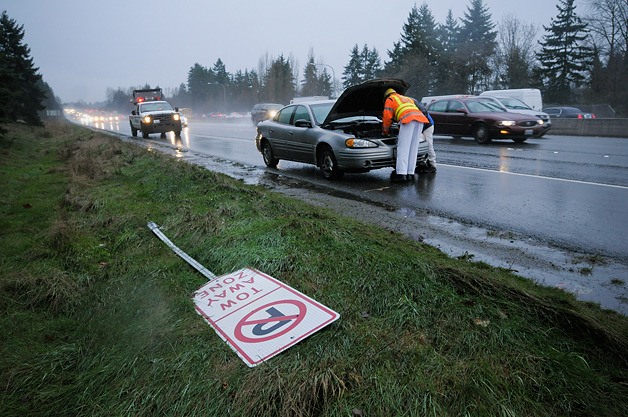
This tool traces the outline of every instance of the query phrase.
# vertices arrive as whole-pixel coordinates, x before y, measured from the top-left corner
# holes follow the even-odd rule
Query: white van
[[[527,104],[531,108],[537,111],[541,111],[543,107],[542,98],[540,90],[532,88],[526,88],[522,89],[516,89],[494,90],[485,91],[479,95],[489,95],[495,97],[510,97],[518,99],[522,101]]]

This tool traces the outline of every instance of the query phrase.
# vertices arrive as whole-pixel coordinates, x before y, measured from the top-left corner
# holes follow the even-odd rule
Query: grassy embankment
[[[1,199],[0,234],[0,412],[1,416],[421,416],[628,416],[627,318],[581,302],[558,290],[545,288],[484,264],[448,258],[429,246],[285,197],[76,126],[57,124],[41,128],[12,125],[0,144]],[[194,311],[190,294],[207,281],[150,233],[145,223],[154,220],[177,245],[218,275],[249,266],[272,275],[342,314],[338,321],[256,368],[248,368]]]

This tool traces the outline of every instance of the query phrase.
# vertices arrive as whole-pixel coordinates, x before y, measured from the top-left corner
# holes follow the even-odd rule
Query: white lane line
[[[451,167],[471,170],[475,170],[505,174],[525,177],[546,179],[551,180],[574,183],[581,184],[593,185],[606,187],[624,189],[628,189],[628,187],[626,186],[607,184],[584,181],[558,178],[549,177],[537,175],[500,171],[482,168],[468,167],[460,166],[456,165],[442,164],[437,164],[439,165]]]

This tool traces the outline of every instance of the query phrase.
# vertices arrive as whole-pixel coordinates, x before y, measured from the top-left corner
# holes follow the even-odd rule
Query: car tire
[[[265,165],[270,168],[276,168],[277,165],[279,161],[274,156],[274,154],[270,145],[267,141],[263,141],[261,145],[261,151]]]
[[[480,144],[489,144],[491,141],[488,128],[485,124],[481,123],[475,126],[473,130],[473,136],[476,142]]]
[[[133,137],[137,137],[138,131],[138,129],[134,128],[131,124],[131,133]]]
[[[323,148],[319,153],[318,161],[320,170],[324,178],[329,180],[342,178],[343,173],[338,167],[337,161],[333,152],[330,148]]]

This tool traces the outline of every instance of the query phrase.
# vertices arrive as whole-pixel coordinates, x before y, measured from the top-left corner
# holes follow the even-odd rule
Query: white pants
[[[396,173],[400,175],[414,175],[416,167],[418,148],[423,126],[423,123],[415,121],[411,121],[400,125],[397,146],[396,169]]]
[[[424,130],[422,134],[425,138],[428,144],[428,160],[434,165],[436,161],[436,155],[434,150],[433,141],[433,137],[434,127],[433,125],[428,128]]]

